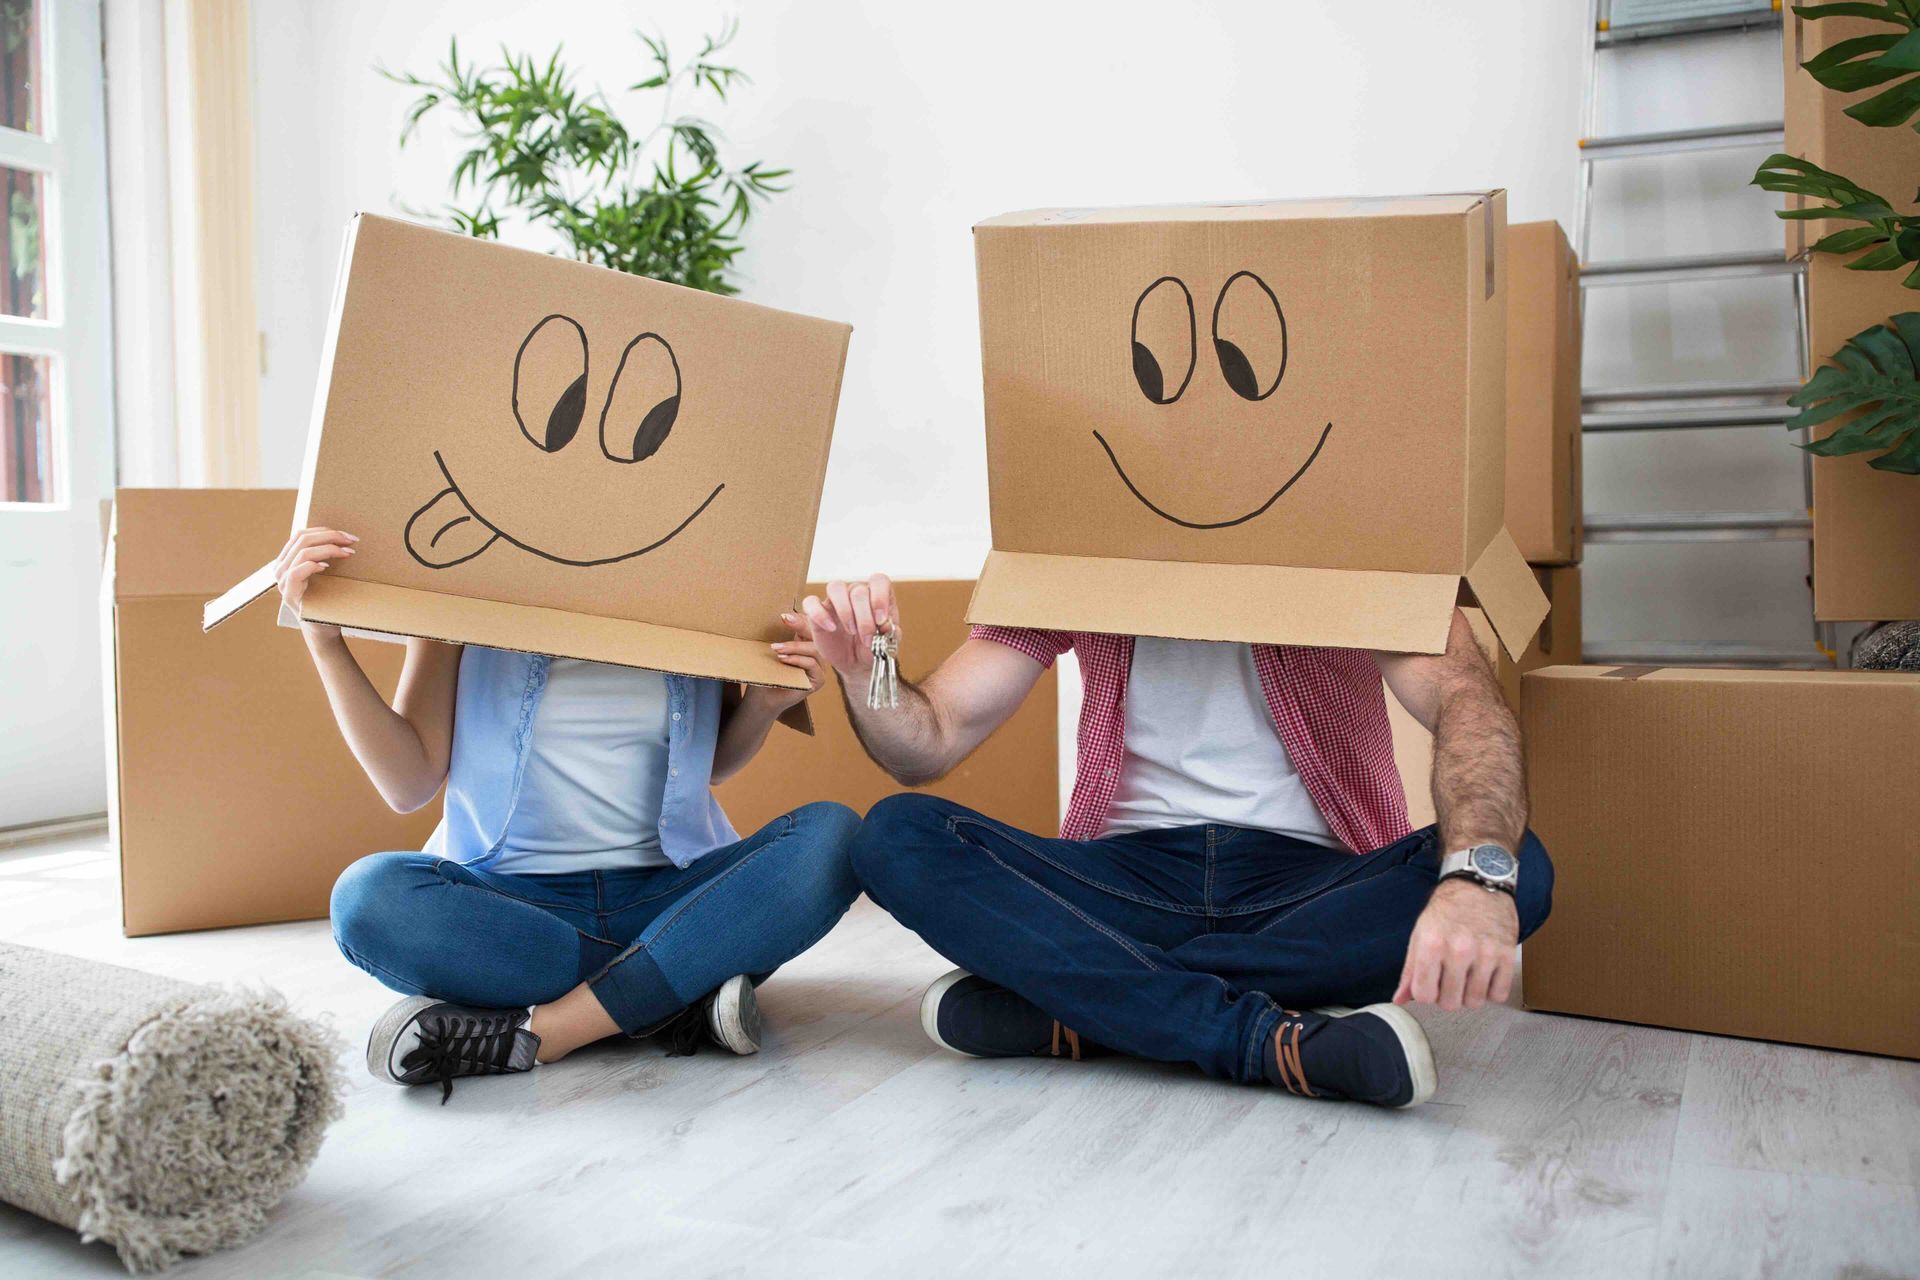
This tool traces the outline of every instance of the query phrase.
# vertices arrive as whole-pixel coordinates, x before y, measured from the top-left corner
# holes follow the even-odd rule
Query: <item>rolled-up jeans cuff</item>
[[[610,963],[589,981],[589,987],[602,1006],[624,1033],[631,1034],[654,1027],[691,1003],[676,992],[646,947],[636,945]]]
[[[1263,993],[1252,993],[1247,998],[1259,998],[1266,1007],[1254,1021],[1250,1039],[1243,1049],[1240,1082],[1252,1084],[1270,1083],[1268,1068],[1276,1028],[1283,1017],[1282,1011],[1274,1001]]]

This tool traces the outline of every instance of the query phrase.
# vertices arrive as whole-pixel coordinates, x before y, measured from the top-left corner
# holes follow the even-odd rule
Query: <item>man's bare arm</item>
[[[1443,844],[1448,851],[1484,843],[1496,843],[1515,851],[1524,834],[1527,814],[1524,768],[1517,722],[1502,696],[1493,670],[1462,614],[1455,610],[1447,651],[1442,655],[1376,654],[1385,682],[1403,704],[1434,736],[1432,792]]]
[[[1385,681],[1408,710],[1434,733],[1433,791],[1443,853],[1491,842],[1518,853],[1526,825],[1525,779],[1518,727],[1502,698],[1492,670],[1462,615],[1455,611],[1446,652],[1441,655],[1376,654]],[[1395,1001],[1433,1003],[1445,1011],[1504,1002],[1511,991],[1518,934],[1518,910],[1512,897],[1461,878],[1439,883],[1413,929]]]
[[[878,574],[865,583],[830,582],[825,600],[808,596],[799,615],[784,615],[800,642],[811,641],[837,674],[855,731],[871,758],[903,785],[924,785],[947,774],[1018,709],[1045,670],[1041,662],[993,641],[969,639],[920,685],[900,680],[898,707],[870,709],[865,694],[872,666],[871,641],[876,630],[900,624],[890,580]],[[905,643],[913,642],[903,627]]]

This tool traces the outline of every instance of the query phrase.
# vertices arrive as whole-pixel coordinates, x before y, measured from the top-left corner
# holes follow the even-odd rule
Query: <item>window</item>
[[[57,142],[49,136],[44,109],[44,29],[41,0],[0,0],[0,197],[4,198],[5,235],[0,238],[0,503],[45,504],[60,502],[62,493],[52,387],[63,330],[49,287],[46,237]]]

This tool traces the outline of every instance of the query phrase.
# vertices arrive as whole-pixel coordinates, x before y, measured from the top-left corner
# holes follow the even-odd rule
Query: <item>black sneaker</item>
[[[1417,1019],[1398,1005],[1383,1002],[1356,1010],[1333,1007],[1302,1013],[1287,1010],[1276,1031],[1267,1067],[1268,1079],[1295,1094],[1364,1102],[1385,1107],[1408,1107],[1428,1101],[1436,1090],[1437,1073],[1429,1043]]]
[[[635,1038],[660,1035],[668,1044],[668,1056],[687,1056],[696,1052],[702,1038],[737,1055],[746,1056],[759,1052],[762,1021],[752,981],[745,975],[736,975],[700,1001],[661,1023],[636,1033]]]
[[[1083,1039],[1032,1003],[1008,989],[957,968],[929,986],[921,1002],[921,1024],[928,1038],[949,1051],[976,1057],[1068,1056],[1076,1060],[1112,1052]]]
[[[530,1015],[527,1008],[496,1009],[478,1008],[443,1002],[427,995],[403,998],[383,1015],[370,1033],[366,1057],[368,1069],[376,1078],[399,1085],[439,1084],[443,1089],[442,1105],[447,1101],[455,1078],[521,1072],[533,1068],[540,1038],[525,1027]]]

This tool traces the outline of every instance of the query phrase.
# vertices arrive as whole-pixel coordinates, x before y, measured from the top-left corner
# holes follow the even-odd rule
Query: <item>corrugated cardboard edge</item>
[[[103,556],[98,613],[100,636],[108,842],[121,881],[124,885],[121,769],[122,771],[118,685],[118,636],[116,591],[118,514],[118,502],[103,502]],[[119,893],[122,932],[127,931],[124,895]]]
[[[1550,603],[1509,532],[1503,527],[1495,535],[1465,575],[1474,597],[1487,616],[1509,657],[1519,662],[1548,613]]]
[[[310,582],[302,617],[377,639],[421,638],[529,653],[555,653],[551,645],[537,645],[527,638],[530,630],[564,620],[581,638],[558,656],[705,678],[797,690],[808,687],[805,674],[774,659],[768,643],[620,619],[601,618],[549,609],[426,592],[363,581],[341,579]],[[269,563],[203,607],[202,629],[207,632],[274,590],[273,565]],[[779,721],[802,733],[812,734],[812,719],[804,701],[782,713]],[[467,640],[455,640],[447,633],[458,630]]]
[[[1191,639],[1437,653],[1444,652],[1461,579],[1456,575],[1258,565],[1210,564],[1051,555],[994,550],[986,561],[967,610],[968,623]]]

